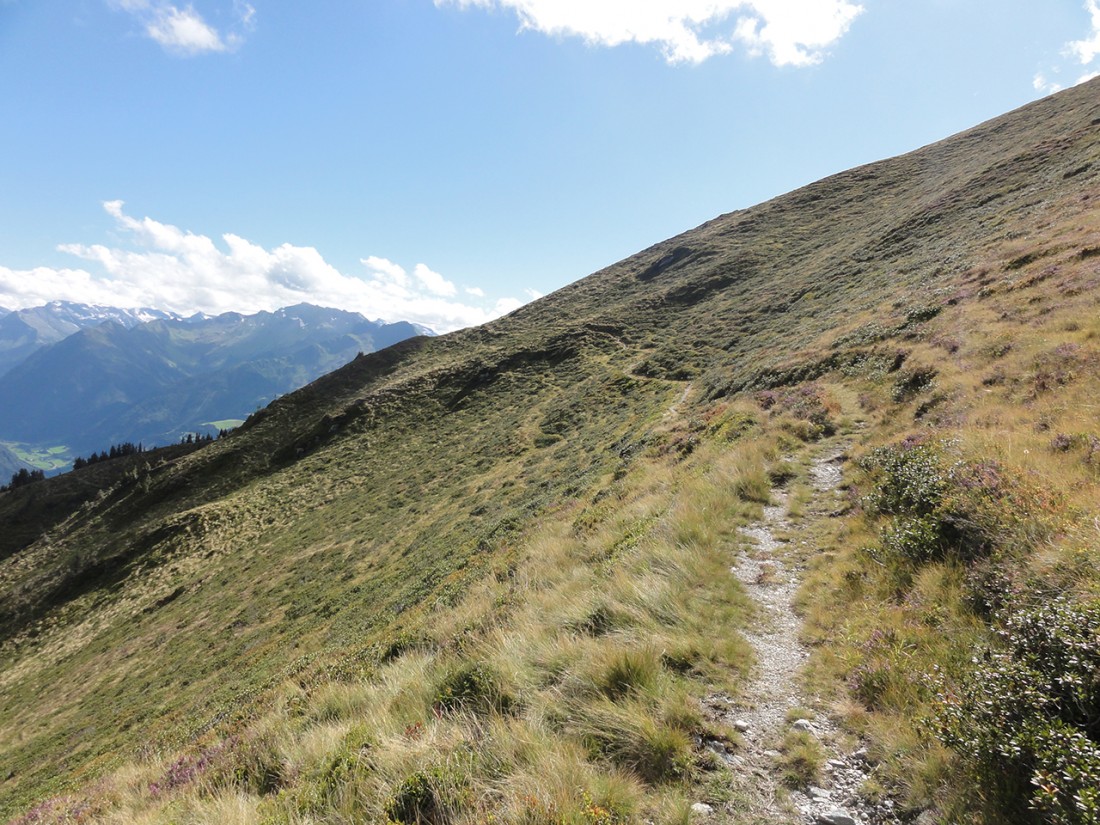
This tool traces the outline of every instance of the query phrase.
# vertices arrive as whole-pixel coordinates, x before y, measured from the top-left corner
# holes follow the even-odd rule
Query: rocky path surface
[[[824,825],[897,825],[890,800],[871,802],[860,796],[860,789],[872,771],[863,748],[845,748],[839,730],[826,718],[801,711],[809,702],[800,689],[799,673],[809,654],[799,640],[801,623],[793,604],[800,582],[799,570],[780,537],[791,530],[787,519],[788,493],[776,488],[761,520],[740,530],[751,542],[731,569],[760,608],[760,622],[747,637],[757,656],[757,669],[742,701],[736,702],[719,694],[708,698],[706,707],[742,733],[744,745],[726,758],[748,785],[744,790],[752,822]],[[785,736],[792,731],[803,731],[816,738],[827,755],[819,786],[787,789],[778,774],[779,748]],[[816,509],[827,513],[842,477],[843,452],[834,451],[814,460],[810,470]]]

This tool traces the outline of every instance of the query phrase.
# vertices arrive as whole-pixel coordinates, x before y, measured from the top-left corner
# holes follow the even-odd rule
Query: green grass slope
[[[1010,614],[973,596],[1006,580],[1028,608],[1056,589],[1080,605],[1097,596],[1095,475],[1097,327],[1100,84],[1093,81],[911,154],[843,173],[659,244],[486,326],[436,338],[416,338],[364,357],[259,411],[227,439],[114,482],[0,563],[0,813],[26,821],[211,822],[565,822],[685,821],[692,799],[706,799],[734,822],[756,816],[737,779],[701,742],[736,749],[737,735],[702,710],[707,695],[736,695],[752,656],[739,634],[752,612],[728,568],[740,525],[755,514],[769,486],[835,432],[861,457],[850,509],[813,515],[812,587],[806,598],[817,692],[834,699],[850,728],[874,742],[883,782],[909,807],[992,821],[1016,803],[1027,817],[1077,804],[1058,788],[1027,810],[1029,778],[1041,756],[1014,763],[1020,785],[968,805],[960,802],[998,756],[964,731],[928,739],[939,696],[969,696],[967,663]],[[891,464],[874,446],[926,443],[945,479],[921,505],[887,496],[908,453]],[[999,487],[976,504],[964,495],[994,477],[1013,490],[1067,488],[1056,505]],[[1003,522],[1000,501],[1019,502],[1019,524]],[[941,690],[902,690],[939,671]],[[996,460],[977,481],[956,469]]]

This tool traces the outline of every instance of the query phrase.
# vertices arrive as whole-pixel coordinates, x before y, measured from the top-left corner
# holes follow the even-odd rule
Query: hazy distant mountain
[[[58,301],[41,306],[13,311],[0,308],[0,376],[7,372],[41,348],[60,341],[77,332],[110,321],[129,327],[155,320],[176,319],[181,317],[172,313],[147,308],[125,309]]]
[[[11,450],[0,444],[0,486],[7,484],[10,477],[21,469],[34,469],[18,458]]]
[[[388,324],[369,320],[360,314],[305,305],[249,315],[226,313],[218,316],[166,317],[131,324],[133,316],[112,316],[39,349],[0,378],[0,439],[43,444],[64,444],[79,452],[101,449],[118,442],[127,441],[165,444],[212,421],[243,418],[275,397],[295,389],[354,358],[357,353],[373,351],[429,330],[407,322]]]

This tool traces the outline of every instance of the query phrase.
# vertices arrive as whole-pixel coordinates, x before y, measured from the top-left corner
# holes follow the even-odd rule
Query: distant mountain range
[[[97,306],[68,302],[56,301],[42,306],[13,311],[0,307],[0,376],[9,371],[41,348],[60,341],[79,331],[110,321],[129,327],[156,320],[181,319],[177,314],[147,308],[131,309]]]
[[[31,469],[30,465],[20,459],[7,447],[0,445],[0,486],[6,484],[12,475],[16,473],[21,469]]]
[[[125,441],[166,444],[187,433],[217,429],[219,422],[242,419],[276,397],[304,385],[357,356],[417,335],[434,333],[414,323],[372,321],[357,313],[303,304],[268,313],[183,316],[151,309],[132,310],[57,302],[45,306],[2,313],[0,323],[0,440],[46,446],[63,445],[79,455]],[[12,462],[0,455],[0,480]]]

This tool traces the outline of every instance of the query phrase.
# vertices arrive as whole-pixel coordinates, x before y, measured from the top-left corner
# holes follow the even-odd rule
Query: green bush
[[[450,670],[443,678],[438,688],[434,703],[435,708],[441,712],[461,710],[477,713],[507,712],[514,707],[515,699],[503,686],[500,677],[494,670],[484,663],[463,663]]]
[[[1080,825],[1100,823],[1100,602],[1080,606],[1063,598],[1042,607],[1021,611],[1008,618],[999,632],[1004,648],[975,660],[975,669],[961,685],[942,688],[937,703],[939,736],[961,755],[999,814],[1015,821],[1038,821],[1062,825]]]
[[[313,813],[322,811],[334,805],[342,789],[368,773],[370,768],[367,762],[360,753],[355,753],[349,750],[342,749],[315,764],[302,774],[293,793],[297,809],[303,813]]]
[[[873,486],[871,493],[863,499],[864,507],[874,513],[896,515],[929,516],[941,506],[949,485],[941,450],[937,446],[929,444],[902,445],[877,448],[860,462],[860,467],[869,473]]]
[[[894,518],[883,532],[881,539],[882,547],[886,552],[915,563],[923,563],[937,558],[942,554],[943,542],[941,523],[931,516],[899,516]]]
[[[861,501],[869,514],[895,516],[883,532],[882,549],[896,558],[918,564],[950,557],[966,563],[981,559],[998,549],[1012,547],[1018,550],[1033,545],[1053,530],[1063,506],[1058,494],[988,458],[980,461],[949,460],[943,445],[905,443],[876,449],[860,462],[872,489]]]
[[[435,825],[446,821],[444,809],[428,774],[423,771],[417,771],[409,776],[403,781],[386,807],[386,815],[393,822],[414,825],[421,823]]]

